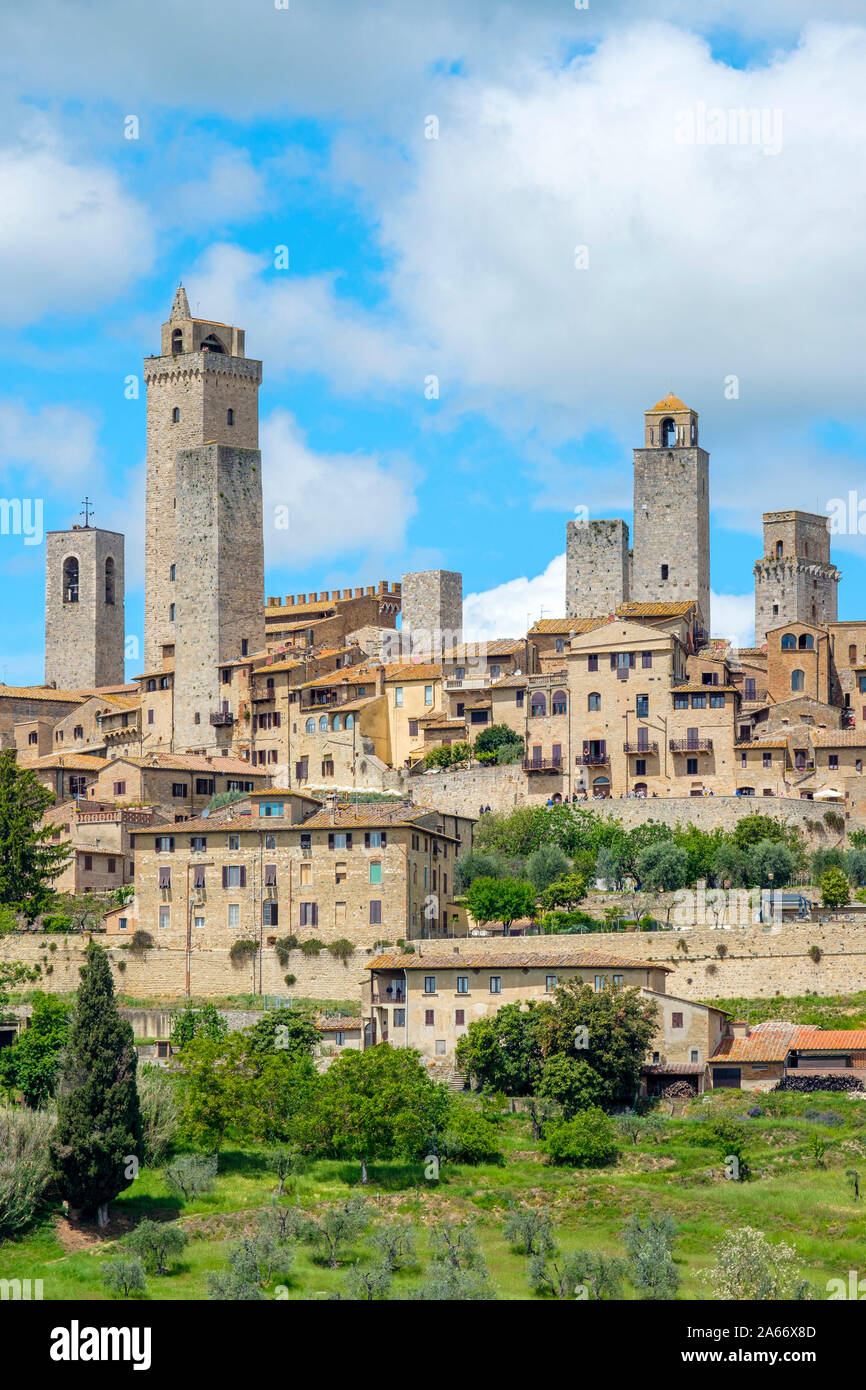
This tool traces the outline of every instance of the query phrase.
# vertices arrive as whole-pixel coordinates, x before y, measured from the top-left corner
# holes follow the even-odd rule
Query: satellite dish
[[[211,808],[207,807],[202,810],[201,814],[202,818],[208,818],[210,814],[210,809]]]

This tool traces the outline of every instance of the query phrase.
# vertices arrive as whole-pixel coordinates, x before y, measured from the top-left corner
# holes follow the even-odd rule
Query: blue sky
[[[642,413],[671,388],[701,414],[702,442],[711,453],[713,632],[749,640],[752,565],[760,552],[760,511],[794,506],[820,511],[853,490],[866,498],[862,393],[865,271],[861,245],[866,31],[848,0],[661,2],[647,24],[644,6],[614,3],[578,12],[558,3],[382,3],[363,8],[292,0],[289,11],[215,0],[201,29],[199,8],[154,0],[147,23],[100,0],[53,1],[15,19],[0,66],[2,216],[0,220],[2,497],[43,498],[45,530],[71,525],[86,493],[95,500],[96,522],[127,533],[127,633],[142,636],[144,398],[140,359],[155,350],[179,278],[197,314],[244,325],[249,353],[264,360],[261,408],[269,595],[396,579],[407,569],[440,566],[463,571],[468,624],[478,636],[517,634],[530,619],[563,611],[565,523],[578,507],[631,519],[631,449],[642,441]],[[6,607],[0,678],[16,684],[42,680],[44,547],[0,535],[0,575]],[[857,528],[834,539],[842,617],[860,616],[865,550]],[[744,139],[680,139],[684,112],[705,135],[714,113],[745,109],[766,114]],[[290,531],[278,534],[268,519],[277,503],[290,505]],[[276,247],[289,247],[289,269],[275,268]]]

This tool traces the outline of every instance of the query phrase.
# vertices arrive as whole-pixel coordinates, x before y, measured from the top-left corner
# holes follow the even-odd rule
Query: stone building
[[[199,816],[214,795],[235,791],[245,793],[268,786],[268,774],[244,761],[227,756],[153,754],[146,757],[122,756],[101,764],[94,779],[88,779],[87,799],[100,805],[152,807],[159,818],[171,822],[179,822]]]
[[[441,660],[442,654],[462,642],[463,612],[462,575],[458,572],[434,570],[405,574],[402,578],[402,629],[404,648],[403,655],[407,657],[415,652],[426,661]]]
[[[567,523],[566,554],[566,587],[565,606],[566,618],[588,619],[613,613],[618,605],[630,597],[629,527],[625,521],[618,519],[572,520]]]
[[[107,686],[124,681],[124,537],[120,534],[87,525],[46,533],[45,664],[45,683],[64,689]]]
[[[827,516],[791,510],[764,513],[764,555],[754,566],[755,590],[755,643],[760,646],[766,640],[768,632],[783,625],[798,622],[826,625],[837,620],[837,588],[841,575],[831,561],[829,521]]]

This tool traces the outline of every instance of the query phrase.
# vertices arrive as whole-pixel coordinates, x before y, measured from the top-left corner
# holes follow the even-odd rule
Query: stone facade
[[[203,751],[231,746],[232,723],[219,718],[224,712],[220,695],[219,664],[265,648],[261,459],[258,450],[209,444],[178,453],[175,479],[178,535],[183,538],[177,550],[173,721],[175,749]]]
[[[837,620],[837,587],[841,576],[831,561],[829,522],[827,516],[792,510],[764,513],[764,555],[754,566],[755,590],[755,642],[759,645],[766,641],[769,631],[796,622],[827,624]]]
[[[407,573],[402,578],[402,631],[411,651],[417,651],[428,660],[441,659],[441,654],[462,641],[463,611],[462,573],[442,570]]]
[[[613,613],[619,603],[629,600],[629,532],[627,523],[618,519],[571,521],[567,522],[565,617],[590,618]]]
[[[186,537],[176,504],[176,467],[179,451],[197,449],[206,444],[222,445],[229,451],[258,451],[258,390],[261,380],[261,363],[244,356],[244,330],[191,317],[185,291],[178,289],[169,320],[162,328],[161,356],[144,359],[144,378],[148,388],[146,536],[145,541],[145,663],[148,671],[162,667],[164,654],[174,650],[177,636],[171,610],[181,596],[173,567],[183,558]],[[257,534],[250,520],[246,529],[253,544],[253,580],[258,582],[254,551],[262,545],[260,501]],[[264,606],[264,585],[256,589],[259,612]],[[244,583],[245,565],[238,564],[237,582]]]
[[[46,534],[45,683],[63,689],[83,689],[124,683],[124,535],[98,528],[78,527]]]

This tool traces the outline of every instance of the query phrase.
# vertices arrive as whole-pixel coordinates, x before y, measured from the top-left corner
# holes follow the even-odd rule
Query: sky
[[[5,14],[0,66],[0,495],[51,530],[77,523],[85,495],[94,501],[94,523],[126,534],[127,631],[143,651],[144,356],[159,351],[159,330],[182,280],[195,315],[244,326],[248,354],[264,361],[260,401],[267,595],[392,581],[413,568],[462,571],[467,636],[522,635],[528,621],[564,613],[565,525],[576,514],[631,517],[631,450],[643,442],[643,413],[671,389],[700,414],[701,444],[710,452],[712,634],[752,641],[753,563],[762,552],[761,511],[797,508],[835,515],[840,617],[866,616],[860,597],[866,578],[866,409],[866,261],[861,248],[866,200],[866,25],[860,0],[588,0],[374,0],[362,7],[345,0],[153,0],[145,9],[98,0],[49,0]],[[1,680],[22,685],[43,680],[44,544],[0,507]],[[289,529],[273,520],[288,505]]]

